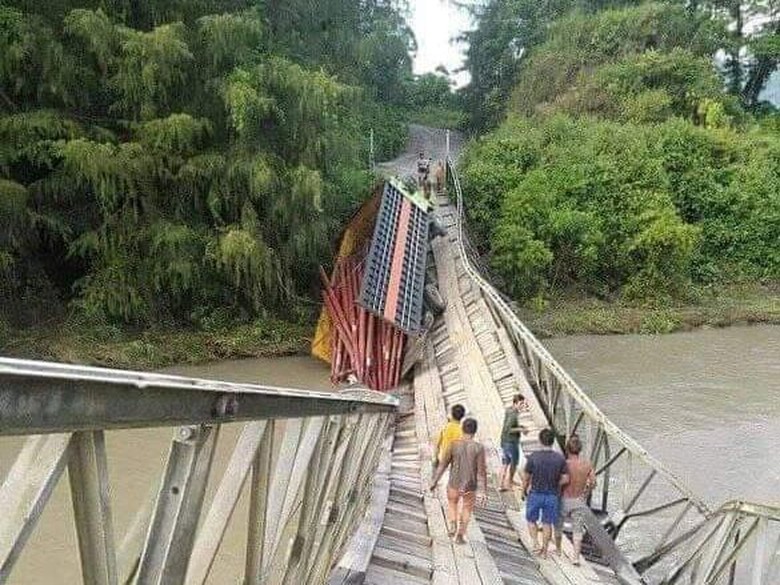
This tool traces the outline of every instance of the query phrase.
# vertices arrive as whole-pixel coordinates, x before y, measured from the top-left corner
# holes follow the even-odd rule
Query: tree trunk
[[[728,84],[730,93],[736,95],[740,95],[742,91],[743,81],[743,67],[740,58],[740,51],[743,45],[743,21],[742,4],[740,0],[735,0],[731,2],[730,15],[735,24],[735,28],[732,40],[732,45],[728,54],[727,65],[729,80]]]
[[[769,78],[777,68],[778,64],[778,57],[774,55],[763,55],[758,58],[751,70],[744,88],[741,93],[742,102],[751,108],[757,104],[759,95],[764,88]],[[780,36],[780,22],[778,22],[771,34],[774,36]]]

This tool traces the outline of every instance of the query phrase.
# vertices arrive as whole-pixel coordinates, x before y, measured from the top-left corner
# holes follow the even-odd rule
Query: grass
[[[580,334],[657,334],[706,328],[723,327],[738,324],[763,323],[780,324],[780,283],[765,285],[733,285],[717,289],[698,289],[693,291],[689,302],[673,302],[648,304],[643,306],[619,302],[610,302],[579,296],[562,296],[543,303],[536,302],[518,309],[518,314],[535,334],[541,337],[547,337]]]
[[[53,326],[40,326],[22,330],[14,330],[0,324],[0,355],[4,356],[133,369],[156,369],[172,365],[201,363],[209,361],[253,357],[265,357],[296,354],[307,351],[312,327],[273,319],[261,319],[250,323],[226,327],[211,331],[180,328],[156,328],[134,331],[106,325],[64,323]]]

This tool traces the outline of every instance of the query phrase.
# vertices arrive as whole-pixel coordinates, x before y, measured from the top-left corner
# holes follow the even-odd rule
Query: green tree
[[[231,0],[102,1],[87,5],[61,0],[50,6],[20,0],[0,9],[0,268],[7,276],[0,291],[0,314],[15,314],[11,301],[27,293],[42,299],[58,298],[87,314],[128,323],[189,322],[194,316],[225,308],[248,317],[284,312],[299,295],[316,294],[317,266],[328,259],[332,240],[349,210],[369,192],[365,135],[374,121],[383,119],[387,144],[402,134],[377,100],[396,99],[377,90],[380,83],[410,78],[409,33],[395,9],[383,2],[333,2],[314,7],[309,3],[253,3]],[[370,79],[358,64],[368,39],[399,39],[393,48],[374,47],[378,55],[396,55],[383,61],[385,78]],[[400,83],[393,90],[405,97],[407,88]]]

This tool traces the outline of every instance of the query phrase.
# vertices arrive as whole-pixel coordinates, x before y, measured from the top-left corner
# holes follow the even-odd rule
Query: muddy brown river
[[[737,498],[780,505],[780,326],[743,326],[657,336],[577,336],[544,341],[545,345],[607,415],[686,481],[689,486],[714,504]]]
[[[735,497],[780,504],[780,456],[777,451],[780,440],[780,327],[753,326],[656,336],[572,337],[548,340],[544,343],[609,416],[682,477],[692,488],[714,503]],[[107,443],[116,538],[120,540],[137,510],[158,481],[172,433],[171,428],[108,432]],[[67,478],[63,477],[15,568],[9,584],[38,585],[80,583],[80,574]],[[317,389],[329,388],[327,367],[303,356],[290,358],[247,360],[171,369],[184,375]],[[245,495],[239,502],[209,583],[234,585],[239,583],[244,561],[245,520],[249,500]],[[213,477],[220,477],[237,436],[237,425],[225,425],[215,457]],[[19,439],[0,439],[0,474],[4,477],[21,443]],[[207,503],[215,491],[213,484],[207,495]]]

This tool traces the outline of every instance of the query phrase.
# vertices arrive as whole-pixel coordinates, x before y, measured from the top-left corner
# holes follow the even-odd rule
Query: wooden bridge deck
[[[335,582],[386,585],[409,583],[452,583],[466,585],[520,584],[583,585],[587,584],[732,585],[749,582],[753,585],[775,584],[780,576],[780,509],[741,502],[729,502],[714,511],[621,429],[611,422],[523,325],[505,301],[473,264],[461,221],[463,198],[457,174],[448,158],[453,201],[440,194],[435,207],[447,233],[432,242],[428,270],[446,304],[446,311],[434,321],[416,368],[411,391],[404,388],[392,452],[388,454],[389,496],[375,496],[375,503],[398,501],[370,519],[381,546],[375,549],[362,579],[359,566],[353,580],[343,579]],[[519,391],[531,405],[520,421],[530,431],[520,439],[526,456],[538,447],[536,440],[540,428],[551,427],[562,436],[579,435],[600,479],[590,505],[606,517],[606,527],[594,514],[585,514],[588,532],[606,566],[582,560],[576,567],[570,560],[574,550],[564,537],[564,556],[550,555],[544,560],[530,553],[532,544],[524,519],[524,503],[517,492],[497,492],[500,465],[498,444],[505,410]],[[468,530],[466,545],[454,545],[445,532],[445,500],[442,493],[432,495],[422,491],[431,476],[430,452],[433,435],[445,424],[447,411],[454,403],[462,403],[479,424],[478,438],[488,449],[489,484],[487,505],[477,509]],[[435,137],[416,131],[414,152],[436,150]],[[391,168],[398,174],[410,171],[404,158]],[[752,557],[752,564],[745,560],[739,569],[736,559]]]
[[[516,393],[521,392],[533,403],[531,411],[522,415],[521,424],[532,430],[522,440],[525,454],[536,448],[536,432],[547,424],[504,329],[493,317],[477,286],[465,272],[456,249],[455,210],[447,198],[441,196],[437,212],[447,229],[447,235],[434,241],[429,266],[448,307],[430,330],[422,361],[416,367],[413,385],[400,390],[401,404],[385,468],[381,470],[374,498],[387,502],[363,582],[371,585],[434,584],[487,585],[531,585],[547,583],[573,585],[617,582],[613,573],[605,568],[594,569],[585,563],[576,568],[569,560],[551,555],[545,562],[532,554],[523,514],[523,504],[516,493],[500,493],[497,488],[500,465],[496,441],[500,434],[504,410]],[[488,447],[489,486],[487,504],[477,508],[463,545],[455,545],[446,533],[444,489],[434,495],[424,493],[431,474],[430,448],[434,435],[446,423],[448,408],[459,402],[479,421],[478,439]],[[350,582],[343,571],[331,584]]]

